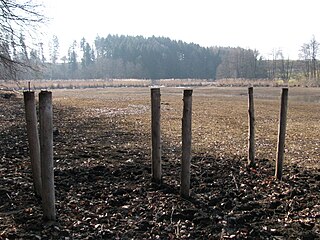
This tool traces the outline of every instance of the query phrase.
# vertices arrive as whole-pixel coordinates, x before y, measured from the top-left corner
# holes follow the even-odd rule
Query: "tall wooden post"
[[[190,175],[191,155],[192,129],[192,94],[193,90],[184,90],[183,101],[183,107],[182,130],[182,145],[181,178],[181,191],[180,193],[182,197],[187,198],[190,196]]]
[[[248,166],[253,166],[255,162],[255,125],[254,106],[253,91],[253,87],[249,87],[248,90]]]
[[[280,180],[282,179],[283,167],[284,156],[285,148],[285,141],[286,127],[287,113],[288,93],[288,88],[283,88],[282,90],[281,99],[280,118],[279,122],[278,137],[277,151],[276,166],[275,175],[276,179]]]
[[[40,145],[41,167],[42,189],[42,200],[44,219],[50,221],[55,221],[56,217],[55,201],[54,178],[53,153],[53,122],[52,99],[52,93],[48,91],[41,91],[39,95],[40,117]]]
[[[41,178],[41,174],[40,151],[40,147],[38,131],[38,126],[36,109],[35,92],[24,92],[25,115],[26,120],[27,136],[29,146],[29,150],[31,162],[31,166],[33,178],[33,183],[36,196],[41,197],[42,187]]]
[[[161,184],[162,180],[161,158],[161,137],[160,120],[161,96],[160,92],[160,88],[154,88],[152,89],[151,90],[151,121],[152,143],[152,181]]]

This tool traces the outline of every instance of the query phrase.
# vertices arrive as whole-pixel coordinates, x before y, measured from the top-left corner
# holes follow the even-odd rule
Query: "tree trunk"
[[[39,94],[40,116],[40,135],[41,165],[42,187],[42,199],[44,219],[50,221],[55,221],[56,217],[55,202],[54,177],[53,150],[53,124],[52,101],[52,93],[47,91],[43,91]]]
[[[161,96],[160,92],[160,88],[153,88],[155,89],[151,89],[151,121],[152,127],[151,125],[152,137],[152,181],[157,182],[155,183],[161,184],[162,180],[161,157],[161,139],[160,118],[161,113],[160,115],[161,102],[160,98]]]
[[[184,105],[183,107],[182,130],[182,158],[181,181],[181,196],[187,199],[190,195],[190,176],[191,154],[191,145],[192,133],[191,129],[192,125],[192,90],[184,90],[184,94],[183,101]]]
[[[42,187],[41,178],[41,174],[40,151],[40,147],[38,130],[38,126],[36,109],[35,92],[24,92],[25,114],[26,119],[27,135],[29,146],[29,150],[30,154],[31,164],[33,179],[33,183],[36,196],[41,197]]]

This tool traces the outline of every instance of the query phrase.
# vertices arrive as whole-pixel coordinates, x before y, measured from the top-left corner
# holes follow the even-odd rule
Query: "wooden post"
[[[253,91],[253,87],[249,87],[248,90],[248,166],[253,166],[255,162],[255,125],[254,106]]]
[[[151,120],[152,142],[152,181],[161,184],[162,180],[161,158],[161,136],[160,121],[160,117],[161,99],[160,88],[154,88],[152,89],[151,90]]]
[[[40,117],[40,146],[41,166],[42,188],[42,199],[44,219],[50,221],[55,221],[56,217],[55,202],[54,177],[53,160],[53,123],[52,100],[52,93],[48,91],[41,91],[39,95]]]
[[[192,125],[192,94],[193,90],[184,90],[183,101],[183,107],[182,130],[182,156],[181,167],[182,165],[181,174],[181,197],[188,198],[190,195],[190,176],[191,154],[191,145],[192,133],[191,129]]]
[[[277,154],[275,175],[276,179],[280,180],[282,179],[282,175],[285,147],[285,143],[286,125],[287,113],[288,93],[288,88],[283,88],[282,90],[281,99],[280,118],[279,122],[278,137]]]
[[[28,92],[24,92],[25,115],[26,120],[27,136],[29,147],[29,151],[31,162],[31,166],[33,179],[33,183],[36,196],[41,197],[42,187],[41,178],[41,174],[40,151],[40,145],[39,141],[38,128],[36,108],[35,93],[30,91]]]

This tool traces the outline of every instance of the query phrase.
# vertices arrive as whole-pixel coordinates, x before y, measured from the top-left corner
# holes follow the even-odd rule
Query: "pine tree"
[[[77,46],[77,42],[75,40],[72,45],[70,47],[68,53],[68,59],[70,75],[71,78],[75,78],[76,74],[77,69],[78,71],[77,55],[76,50]]]

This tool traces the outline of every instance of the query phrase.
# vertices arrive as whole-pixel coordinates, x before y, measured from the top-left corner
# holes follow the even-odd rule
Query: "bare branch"
[[[41,12],[43,6],[31,0],[0,0],[0,74],[0,78],[8,77],[10,74],[12,78],[16,76],[16,72],[25,68],[34,70],[37,68],[31,66],[28,61],[27,50],[30,45],[25,43],[24,35],[28,35],[28,40],[33,40],[37,34],[37,30],[41,24],[43,24],[47,19]],[[18,49],[20,49],[22,59],[19,59],[16,55]]]

